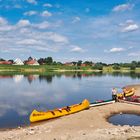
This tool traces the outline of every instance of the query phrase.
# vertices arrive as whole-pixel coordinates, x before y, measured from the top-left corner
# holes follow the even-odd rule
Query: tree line
[[[122,68],[120,67],[124,67],[128,68],[128,66],[131,70],[135,70],[138,67],[140,67],[140,61],[132,61],[129,63],[116,63],[108,64],[100,62],[97,62],[95,63],[91,61],[86,61],[78,60],[80,61],[76,61],[68,62],[69,65],[70,63],[72,67],[73,66],[91,66],[93,70],[94,69],[97,69],[102,70],[104,66],[105,67],[109,66],[111,67],[116,70],[118,70]],[[54,61],[52,57],[47,57],[45,58],[40,58],[37,60],[36,61],[41,65],[63,65],[67,64],[67,63],[65,63]],[[24,61],[29,61],[34,59],[30,56],[27,60]],[[0,57],[0,61],[6,61],[5,59],[1,58]],[[11,60],[7,60],[13,62],[15,61],[11,59],[10,59]]]

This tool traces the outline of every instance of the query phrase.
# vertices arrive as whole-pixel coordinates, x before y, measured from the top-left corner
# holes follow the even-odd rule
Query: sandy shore
[[[139,113],[140,115],[140,107],[135,105],[128,104],[122,103],[113,103],[115,104],[111,104],[97,107],[93,107],[87,110],[74,114],[49,121],[44,121],[43,123],[30,126],[30,127],[25,128],[21,128],[4,131],[0,131],[0,140],[111,140],[109,139],[116,140],[121,140],[119,139],[128,140],[136,140],[140,139],[140,126],[136,127],[124,126],[115,126],[107,122],[107,118],[112,114],[116,113],[125,112]],[[136,90],[136,95],[140,95],[140,85],[129,86],[134,87]]]

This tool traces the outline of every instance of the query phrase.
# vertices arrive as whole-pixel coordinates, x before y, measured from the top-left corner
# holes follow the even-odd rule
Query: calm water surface
[[[44,110],[51,109],[65,106],[81,102],[85,98],[92,102],[99,99],[103,100],[107,99],[111,99],[111,87],[122,87],[129,84],[139,83],[140,74],[122,74],[116,73],[111,75],[107,74],[96,73],[88,74],[73,73],[71,74],[62,74],[40,75],[10,75],[0,74],[0,128],[11,128],[25,125],[29,125],[29,115],[33,109]]]

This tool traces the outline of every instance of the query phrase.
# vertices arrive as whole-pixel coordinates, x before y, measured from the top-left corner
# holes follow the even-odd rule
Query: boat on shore
[[[118,94],[116,95],[118,99],[123,99],[125,97],[130,97],[134,95],[135,93],[135,89],[133,88],[129,89],[125,88],[122,89],[124,90],[120,93],[116,93]]]
[[[132,97],[122,98],[124,99],[119,99],[119,102],[125,103],[129,104],[140,105],[140,96],[130,96]]]
[[[58,109],[50,110],[45,112],[41,111],[33,110],[31,114],[29,120],[31,121],[29,122],[34,122],[46,120],[55,118],[71,114],[87,109],[88,109],[90,104],[88,100],[86,99],[81,102],[83,103],[77,104],[73,104],[75,105],[68,106]]]
[[[115,100],[109,99],[111,100],[98,100],[94,102],[90,103],[90,107],[102,106],[103,105],[115,103]]]

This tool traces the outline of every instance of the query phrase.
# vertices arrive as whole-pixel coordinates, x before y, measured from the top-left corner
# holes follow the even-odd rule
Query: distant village
[[[40,65],[46,65],[44,64],[48,65],[46,64],[51,65],[58,65],[73,66],[84,66],[82,67],[87,66],[94,66],[95,64],[91,61],[87,61],[83,62],[80,60],[77,62],[66,62],[64,63],[53,61],[52,57],[42,58],[38,59],[38,60],[34,58],[30,57],[28,59],[23,61],[19,58],[18,58],[14,60],[5,60],[1,58],[0,60],[0,64],[3,65],[35,65],[33,66],[37,65],[35,66]]]
[[[80,67],[78,66],[83,67],[87,67],[89,66],[93,68],[91,69],[97,69],[101,70],[105,67],[110,67],[116,70],[120,70],[122,68],[129,68],[131,70],[135,70],[136,68],[140,68],[140,61],[132,61],[128,63],[116,63],[108,64],[100,62],[93,63],[92,61],[84,61],[80,60],[76,62],[76,61],[61,63],[63,62],[58,62],[54,61],[52,57],[42,58],[38,59],[38,60],[34,58],[31,57],[31,56],[26,60],[22,61],[22,60],[18,58],[14,60],[5,60],[1,58],[0,59],[0,65],[31,65],[36,66],[43,65],[47,65],[64,66],[71,66],[71,67],[73,66]]]

